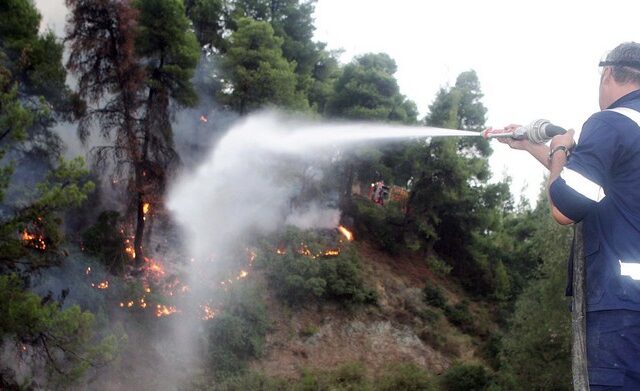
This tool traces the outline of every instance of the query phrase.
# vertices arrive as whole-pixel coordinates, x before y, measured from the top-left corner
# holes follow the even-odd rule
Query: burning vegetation
[[[21,232],[20,238],[24,245],[27,247],[43,251],[47,250],[47,245],[44,236],[40,234],[33,232],[29,232],[26,228]]]
[[[271,286],[282,300],[291,304],[305,302],[311,300],[326,301],[337,300],[341,302],[361,303],[375,301],[375,291],[365,286],[360,274],[360,263],[349,239],[353,237],[347,229],[301,231],[290,226],[284,233],[270,240],[281,243],[277,248],[261,252],[256,262],[256,267],[263,270]]]

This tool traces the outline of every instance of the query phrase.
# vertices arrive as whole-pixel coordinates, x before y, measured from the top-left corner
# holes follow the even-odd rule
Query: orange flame
[[[135,254],[135,250],[132,244],[130,239],[125,239],[125,253],[130,256],[131,259],[135,258],[136,252]],[[121,230],[121,233],[124,234],[124,230]]]
[[[101,290],[108,289],[109,287],[109,283],[108,281],[104,281],[97,284],[92,283],[91,286]]]
[[[159,276],[165,274],[164,267],[158,262],[154,260],[149,258],[145,258],[146,263],[147,261],[148,267],[147,265],[147,270]]]
[[[158,317],[167,316],[177,312],[176,308],[172,306],[167,306],[158,304],[156,310],[156,316]]]
[[[150,210],[150,204],[147,202],[146,201],[143,205],[143,220],[146,220],[146,216]]]
[[[249,264],[252,264],[255,260],[257,258],[257,254],[255,250],[249,249],[247,249],[248,258],[249,260]]]
[[[353,241],[353,234],[347,229],[343,226],[341,224],[338,228],[338,229],[342,235],[344,235],[347,239],[349,241]]]
[[[338,249],[329,249],[324,252],[323,255],[328,257],[331,256],[339,256],[340,254],[340,250]]]
[[[212,319],[216,316],[216,312],[208,305],[204,305],[200,307],[202,308],[204,313],[202,317],[202,320],[208,320]]]
[[[27,245],[33,248],[41,250],[46,250],[46,244],[43,237],[39,235],[29,233],[25,228],[21,235],[21,240]]]

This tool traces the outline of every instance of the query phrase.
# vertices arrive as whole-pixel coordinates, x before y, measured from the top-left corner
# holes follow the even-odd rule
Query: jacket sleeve
[[[579,141],[570,157],[569,161],[562,171],[560,176],[550,185],[549,194],[552,202],[561,213],[575,222],[581,221],[591,209],[606,196],[604,189],[610,174],[618,149],[617,131],[604,120],[597,118],[597,114],[589,119],[583,127]]]

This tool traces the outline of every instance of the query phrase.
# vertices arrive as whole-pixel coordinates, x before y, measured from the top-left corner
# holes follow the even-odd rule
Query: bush
[[[404,215],[399,206],[395,203],[390,203],[384,207],[374,203],[366,199],[355,199],[354,202],[353,214],[356,230],[359,235],[367,239],[373,243],[379,248],[392,254],[396,254],[403,246],[403,239]]]
[[[443,386],[446,391],[481,391],[485,390],[490,386],[492,379],[491,375],[484,366],[473,364],[458,364],[451,367],[445,374],[443,380]]]
[[[366,376],[364,367],[358,363],[349,363],[333,371],[321,372],[314,372],[306,371],[303,375],[299,382],[289,389],[300,391],[369,391],[374,390]]]
[[[85,251],[90,255],[94,256],[100,260],[107,268],[109,272],[115,275],[123,275],[128,258],[125,252],[125,238],[118,228],[120,224],[120,216],[118,212],[112,211],[105,211],[99,215],[97,222],[91,227],[83,233],[83,243]]]
[[[447,305],[447,301],[441,289],[437,286],[431,284],[427,284],[423,290],[424,299],[425,303],[434,307],[441,308],[445,308]]]
[[[408,391],[428,391],[436,389],[428,374],[414,364],[401,364],[389,367],[379,380],[375,389],[379,391],[395,391],[399,390]]]
[[[219,315],[211,321],[208,333],[209,353],[209,358],[215,372],[215,376],[219,378],[237,374],[245,369],[246,363],[249,359],[261,357],[265,338],[268,328],[268,323],[265,305],[254,289],[237,289],[232,291],[224,312]]]
[[[181,391],[191,391],[195,390],[210,391],[245,391],[249,390],[254,391],[283,391],[291,389],[286,380],[279,378],[270,378],[260,373],[249,372],[244,374],[234,375],[224,379],[219,380],[212,384],[207,384],[210,382],[203,382],[199,383],[198,380],[192,382],[188,387],[184,387]]]
[[[476,329],[473,317],[468,308],[468,301],[464,300],[453,306],[445,305],[444,310],[445,315],[450,322],[464,332],[468,333],[472,333],[476,332]]]
[[[446,276],[450,274],[453,267],[445,261],[441,259],[434,256],[429,256],[426,261],[428,268],[433,271],[437,274],[442,276]]]
[[[16,274],[0,276],[0,348],[14,344],[28,350],[29,354],[19,354],[15,357],[21,364],[0,362],[0,384],[17,382],[17,376],[11,367],[21,368],[22,376],[29,378],[45,374],[47,382],[53,389],[65,389],[74,382],[80,379],[91,367],[104,365],[115,359],[127,336],[114,334],[102,335],[104,325],[98,322],[93,314],[87,311],[82,311],[79,306],[75,305],[62,309],[60,303],[46,300],[35,294],[26,291],[22,280]]]
[[[327,251],[337,249],[337,244],[328,237],[312,231],[301,231],[290,227],[280,238],[271,238],[271,242],[281,243],[277,251],[270,250],[268,243],[263,246],[262,254],[259,258],[258,265],[263,268],[270,284],[279,298],[289,304],[305,303],[311,300],[326,301],[334,301],[345,304],[358,304],[375,302],[376,296],[375,291],[365,286],[361,273],[359,260],[354,250],[343,244],[338,256]]]

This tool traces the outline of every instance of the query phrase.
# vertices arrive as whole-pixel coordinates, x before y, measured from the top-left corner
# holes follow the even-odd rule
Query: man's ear
[[[615,81],[613,77],[612,70],[612,68],[610,67],[605,67],[603,70],[602,78],[602,82],[605,84],[609,84]]]

